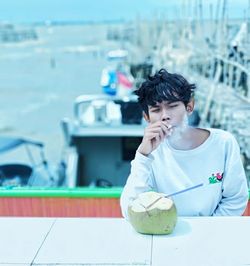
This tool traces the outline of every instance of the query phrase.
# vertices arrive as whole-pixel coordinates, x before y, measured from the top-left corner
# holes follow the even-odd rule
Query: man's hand
[[[159,121],[148,125],[145,130],[143,139],[137,151],[146,156],[147,156],[154,150],[155,150],[164,139],[166,137],[172,134],[172,126],[167,124],[168,123],[161,121]]]

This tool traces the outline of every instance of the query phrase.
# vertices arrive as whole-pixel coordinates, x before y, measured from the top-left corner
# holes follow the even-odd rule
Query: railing
[[[0,216],[13,216],[36,217],[122,217],[121,213],[119,201],[122,190],[122,187],[104,188],[92,188],[87,187],[83,188],[77,188],[71,189],[59,188],[49,189],[7,188],[0,188]],[[250,216],[250,190],[249,193],[249,201],[244,216]]]
[[[69,189],[61,188],[47,189],[9,188],[0,188],[0,216],[14,216],[37,217],[121,217],[121,214],[119,200],[121,194],[122,188],[118,187],[116,188],[79,188]]]

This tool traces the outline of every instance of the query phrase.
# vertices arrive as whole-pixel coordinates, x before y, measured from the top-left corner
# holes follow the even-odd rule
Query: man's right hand
[[[147,156],[154,150],[155,150],[164,139],[166,137],[172,134],[172,126],[163,121],[158,121],[156,122],[151,124],[151,122],[145,129],[145,130],[142,142],[138,148],[138,152],[146,156]]]

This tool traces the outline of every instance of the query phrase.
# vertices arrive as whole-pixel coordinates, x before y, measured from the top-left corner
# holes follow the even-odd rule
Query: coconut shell
[[[170,202],[170,207],[167,209],[160,207],[161,201],[166,200],[166,198],[163,198],[161,194],[157,193],[158,197],[162,197],[159,201],[154,204],[149,208],[145,207],[144,210],[136,211],[133,207],[133,203],[129,206],[128,211],[129,220],[132,225],[137,232],[144,234],[157,234],[155,235],[171,234],[176,226],[177,220],[177,212],[176,207],[174,203],[171,199],[167,199],[172,202]],[[144,206],[141,200],[141,206]],[[138,200],[136,204],[138,205]]]

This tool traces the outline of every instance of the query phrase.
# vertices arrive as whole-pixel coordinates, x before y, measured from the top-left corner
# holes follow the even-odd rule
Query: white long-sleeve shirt
[[[158,192],[168,194],[202,183],[203,186],[172,197],[177,208],[178,215],[183,216],[199,216],[242,215],[246,207],[248,200],[248,190],[246,177],[242,163],[238,144],[234,137],[228,132],[218,129],[208,129],[210,134],[207,140],[199,146],[191,150],[177,150],[171,147],[167,138],[149,156],[145,156],[137,152],[135,158],[131,163],[131,172],[122,193],[120,201],[123,216],[127,219],[127,210],[129,205],[140,193],[152,190]]]

